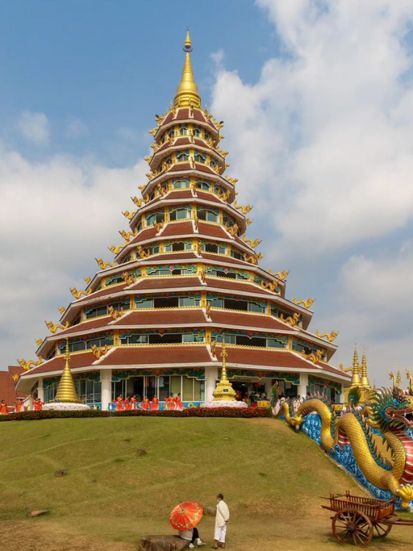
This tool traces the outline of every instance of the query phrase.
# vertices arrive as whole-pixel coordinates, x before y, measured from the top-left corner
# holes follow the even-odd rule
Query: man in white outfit
[[[230,516],[229,509],[226,503],[225,503],[223,494],[217,494],[217,501],[216,514],[215,525],[214,544],[213,549],[224,548],[225,546],[226,533],[227,529],[227,524],[229,521]]]

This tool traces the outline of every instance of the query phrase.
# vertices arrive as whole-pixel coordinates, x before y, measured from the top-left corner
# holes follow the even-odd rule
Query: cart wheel
[[[332,520],[332,530],[334,535],[338,542],[343,543],[351,541],[356,545],[361,547],[365,547],[369,545],[373,536],[373,526],[371,521],[365,514],[360,511],[354,510],[344,510],[337,513]]]
[[[392,524],[385,524],[378,522],[373,522],[373,537],[383,538],[388,535],[392,528]]]

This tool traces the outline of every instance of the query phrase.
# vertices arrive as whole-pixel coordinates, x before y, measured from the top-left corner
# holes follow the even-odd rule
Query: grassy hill
[[[319,496],[348,489],[362,493],[352,480],[330,461],[316,445],[302,434],[295,434],[281,422],[268,419],[233,419],[113,418],[95,419],[91,418],[0,423],[0,547],[6,551],[15,551],[134,550],[141,535],[149,533],[171,533],[167,517],[173,505],[184,499],[195,499],[206,505],[214,505],[216,493],[223,492],[231,509],[231,520],[228,547],[238,551],[269,550],[342,549],[331,540],[329,513],[321,509]],[[386,542],[376,545],[374,549],[412,549],[410,529],[395,528]],[[213,517],[205,517],[200,526],[202,536],[211,543]],[[49,516],[27,519],[27,513],[36,509],[49,509]],[[55,477],[56,470],[67,470],[67,476]]]

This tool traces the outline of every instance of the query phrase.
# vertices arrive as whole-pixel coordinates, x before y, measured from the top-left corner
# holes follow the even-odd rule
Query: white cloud
[[[32,163],[15,151],[0,150],[0,191],[2,198],[0,205],[0,295],[2,299],[2,307],[0,311],[0,346],[2,367],[15,362],[16,357],[32,357],[35,349],[34,338],[44,336],[47,332],[43,323],[44,319],[58,320],[57,307],[68,303],[72,298],[68,287],[84,288],[83,277],[94,274],[97,269],[94,257],[113,258],[106,246],[122,242],[117,230],[126,227],[126,221],[120,211],[133,207],[130,198],[136,184],[144,175],[146,164],[141,162],[130,168],[116,169],[98,165],[89,159],[56,156],[42,162]]]
[[[89,131],[87,125],[77,118],[72,118],[67,124],[65,129],[65,133],[67,137],[75,139],[84,137],[88,135]]]
[[[210,111],[226,122],[224,148],[230,151],[231,174],[239,178],[239,199],[254,203],[252,237],[262,237],[266,264],[272,263],[275,270],[293,265],[301,272],[293,277],[299,288],[304,287],[317,297],[316,314],[312,327],[340,330],[338,360],[349,364],[354,343],[366,348],[374,368],[376,380],[384,384],[386,371],[396,364],[403,368],[411,353],[413,295],[410,275],[413,264],[412,244],[397,245],[397,235],[406,240],[413,223],[413,140],[412,36],[413,4],[407,0],[313,0],[257,0],[256,4],[266,11],[275,28],[282,55],[277,54],[266,62],[256,83],[244,83],[237,72],[226,70],[222,61],[218,66]],[[289,296],[301,293],[289,285]]]
[[[411,52],[405,42],[405,34],[413,20],[413,3],[405,1],[369,0],[361,3],[351,0],[285,2],[278,0],[259,0],[258,4],[268,11],[285,49],[285,57],[270,59],[263,67],[259,81],[252,85],[245,84],[236,73],[219,68],[213,95],[212,109],[218,118],[226,118],[225,133],[234,173],[241,176],[240,194],[248,200],[258,198],[258,215],[267,216],[278,237],[275,258],[304,254],[319,255],[404,227],[413,217],[413,187],[410,182],[413,166],[413,84],[405,75],[411,67]]]
[[[50,131],[48,117],[43,113],[36,113],[28,111],[23,111],[20,116],[17,125],[20,132],[25,139],[39,146],[43,146],[48,145],[50,137]]]

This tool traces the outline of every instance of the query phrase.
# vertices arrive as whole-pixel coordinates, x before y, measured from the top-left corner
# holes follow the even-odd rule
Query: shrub
[[[10,421],[31,420],[51,419],[56,418],[80,418],[103,417],[178,417],[182,418],[193,417],[208,417],[259,418],[271,416],[271,410],[267,408],[232,408],[228,407],[220,408],[188,408],[181,411],[168,411],[170,410],[156,411],[130,410],[117,412],[115,411],[103,411],[94,409],[77,411],[42,411],[38,412],[32,411],[28,411],[0,416],[0,422]]]

